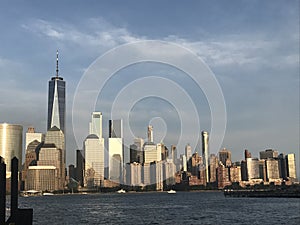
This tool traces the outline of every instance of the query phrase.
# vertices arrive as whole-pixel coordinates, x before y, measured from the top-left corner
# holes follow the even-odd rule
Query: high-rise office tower
[[[51,176],[47,178],[46,177],[48,175],[44,174],[46,176],[45,177],[48,181],[50,183],[58,189],[55,189],[63,190],[64,189],[65,181],[65,167],[62,161],[62,149],[58,148],[55,143],[45,143],[41,148],[39,154],[39,158],[37,162],[37,167],[31,167],[31,169],[43,169],[43,168],[39,166],[50,166],[55,168],[56,174],[55,179],[52,179]],[[34,178],[30,177],[34,174],[29,173],[29,170],[28,172],[27,181],[32,180],[36,183],[41,181],[34,181]],[[48,135],[48,133],[52,128],[47,132]],[[46,190],[41,190],[44,191]]]
[[[134,144],[130,145],[130,163],[136,162],[139,163],[143,163],[144,161],[144,154],[143,150],[144,140],[141,138],[135,138],[134,140]]]
[[[282,152],[281,155],[280,153],[278,157],[279,169],[279,174],[280,178],[282,178],[284,180],[288,179],[287,178],[287,167],[286,158],[284,154]]]
[[[103,186],[104,178],[104,139],[102,138],[98,138],[98,136],[94,134],[93,134],[88,135],[88,136],[84,142],[85,163],[84,176],[84,186],[88,187],[89,188],[94,187],[98,187]]]
[[[113,181],[118,183],[123,181],[123,148],[124,148],[123,143],[123,135],[122,120],[109,120],[109,136],[108,140],[109,160],[109,179]]]
[[[60,179],[64,180],[65,178],[66,159],[65,140],[65,136],[63,132],[58,127],[54,126],[48,130],[45,136],[45,144],[55,144],[56,148],[61,150],[62,158],[61,160],[62,164],[61,173],[62,178]]]
[[[40,142],[44,141],[45,135],[41,133],[36,133],[34,127],[28,127],[28,129],[25,135],[25,150],[27,149],[28,145],[32,142],[36,140],[36,141]]]
[[[295,154],[293,153],[291,153],[286,155],[287,171],[287,177],[292,179],[296,179],[297,178],[296,173],[296,167]]]
[[[18,159],[19,164],[18,168],[21,169],[22,157],[22,138],[23,128],[21,125],[17,125],[4,123],[0,123],[0,156],[4,158],[4,161],[6,165],[7,171],[6,173],[9,178],[11,174],[11,159],[15,157],[19,158]]]
[[[192,156],[192,146],[191,148],[190,144],[187,144],[185,147],[185,151],[186,159],[189,160]]]
[[[48,113],[47,130],[55,126],[61,130],[65,133],[65,82],[62,77],[59,76],[58,63],[58,52],[57,50],[56,67],[56,76],[52,77],[50,81],[49,82],[48,103]]]
[[[260,176],[261,178],[259,171],[260,173],[259,166],[259,160],[256,158],[247,158],[246,161],[247,171],[247,175],[248,181],[251,181],[253,179],[260,179]]]
[[[123,124],[121,119],[117,120],[109,120],[109,138],[123,138]]]
[[[219,151],[219,159],[225,167],[231,166],[227,164],[231,164],[231,152],[225,148],[223,148],[223,149]]]
[[[260,155],[260,159],[276,158],[278,158],[278,151],[272,149],[268,149],[264,151],[260,151],[259,153]]]
[[[144,163],[149,163],[153,162],[158,161],[158,154],[160,154],[157,150],[157,146],[153,143],[146,142],[143,147],[144,155]]]
[[[267,158],[265,161],[266,173],[266,181],[267,179],[270,183],[271,182],[275,180],[280,178],[279,170],[279,166],[278,159],[271,158]]]
[[[90,187],[101,186],[103,185],[104,181],[104,138],[102,138],[102,112],[93,112],[91,121],[89,125],[89,133],[90,133],[84,142],[85,167],[84,171],[84,186]]]
[[[204,131],[202,131],[202,155],[205,168],[205,170],[206,178],[205,178],[207,183],[209,183],[209,168],[208,170],[209,166],[209,136],[208,132]]]
[[[172,161],[176,164],[177,158],[177,149],[175,145],[171,145],[171,157]]]
[[[93,112],[92,115],[92,119],[89,125],[89,134],[94,134],[98,136],[100,138],[102,138],[102,113],[100,112]]]
[[[244,152],[245,161],[247,158],[251,158],[251,153],[246,149]]]
[[[210,157],[210,167],[209,165],[210,171],[209,169],[210,173],[210,182],[212,183],[217,181],[217,170],[219,163],[218,163],[219,161],[216,155],[215,154],[211,154]]]
[[[83,187],[84,185],[84,173],[83,175],[85,162],[84,157],[84,151],[82,150],[76,150],[76,180],[78,181],[80,186]]]
[[[154,143],[152,142],[154,142],[153,135],[153,126],[149,125],[148,128],[148,133],[147,131],[148,138],[148,142]]]

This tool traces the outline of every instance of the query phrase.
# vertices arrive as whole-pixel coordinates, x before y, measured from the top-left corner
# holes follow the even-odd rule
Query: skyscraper
[[[117,120],[109,120],[109,138],[123,138],[122,121],[121,119]]]
[[[102,112],[93,112],[91,121],[89,125],[89,133],[90,133],[84,142],[85,167],[84,172],[85,170],[84,177],[84,185],[88,187],[102,186],[104,181],[104,138],[102,138]]]
[[[148,138],[148,142],[152,142],[153,143],[154,142],[153,135],[153,126],[149,125],[148,127],[147,134]]]
[[[104,139],[102,138],[98,138],[98,136],[94,134],[90,134],[86,139],[84,143],[85,159],[85,165],[84,182],[84,186],[85,186],[89,187],[102,186],[104,181]]]
[[[25,135],[26,135],[25,138],[25,150],[26,150],[29,144],[35,140],[38,140],[36,141],[40,142],[44,141],[45,135],[41,133],[36,133],[34,127],[28,127],[28,129]]]
[[[0,126],[0,156],[3,157],[7,168],[7,176],[11,177],[10,176],[11,164],[11,159],[14,157],[18,157],[19,167],[17,168],[21,168],[22,158],[22,139],[23,127],[20,125],[9,124],[5,123],[1,123]]]
[[[190,144],[187,144],[185,147],[185,151],[186,159],[189,160],[192,156],[192,146],[191,148]]]
[[[109,159],[109,179],[116,182],[122,182],[123,178],[123,137],[122,124],[122,120],[109,120],[109,137],[108,141]]]
[[[225,167],[231,166],[227,164],[231,164],[231,152],[225,148],[223,148],[223,149],[219,151],[219,159]]]
[[[209,169],[208,171],[209,165],[209,136],[208,132],[204,131],[202,131],[202,155],[205,168],[205,172],[206,176],[205,178],[207,183],[209,183]]]
[[[89,134],[94,134],[98,136],[98,138],[102,138],[102,113],[100,112],[93,112],[92,115],[92,119],[89,125]]]
[[[286,155],[287,171],[287,177],[292,179],[296,179],[297,178],[296,173],[296,167],[295,154],[293,153],[291,153]]]
[[[260,157],[260,159],[277,158],[278,158],[278,151],[272,149],[268,149],[264,151],[260,151],[259,153]]]
[[[55,126],[61,130],[65,133],[65,82],[62,77],[59,76],[58,63],[58,52],[57,50],[56,69],[56,76],[52,77],[50,81],[49,82],[48,103],[48,113],[47,130]]]

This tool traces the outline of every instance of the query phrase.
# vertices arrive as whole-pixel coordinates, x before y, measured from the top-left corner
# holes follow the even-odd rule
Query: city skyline
[[[7,44],[1,45],[0,64],[0,72],[5,75],[1,84],[1,122],[23,125],[24,131],[30,126],[34,126],[38,132],[46,133],[47,124],[46,83],[55,73],[55,50],[60,49],[60,73],[65,79],[68,85],[66,96],[67,164],[75,163],[75,150],[82,146],[76,146],[72,130],[71,114],[74,91],[82,75],[94,59],[117,45],[145,39],[154,39],[170,41],[183,45],[198,54],[214,72],[223,91],[227,112],[227,128],[223,146],[232,149],[232,155],[235,160],[242,158],[244,148],[249,150],[257,156],[259,151],[270,148],[287,153],[295,151],[298,169],[299,165],[299,54],[299,26],[296,0],[289,2],[275,1],[271,3],[240,3],[236,2],[229,7],[226,3],[217,2],[200,4],[195,2],[190,7],[177,2],[178,6],[169,5],[172,10],[167,11],[158,6],[157,2],[150,5],[144,2],[134,3],[135,10],[120,3],[115,8],[109,3],[95,3],[96,8],[101,7],[100,13],[90,7],[78,8],[61,3],[58,12],[52,14],[44,13],[55,5],[32,4],[27,5],[20,1],[16,8],[9,3],[2,3],[0,25],[6,32],[0,37],[0,41]],[[133,109],[132,116],[136,121],[132,128],[137,136],[146,137],[145,128],[154,116],[164,118],[167,130],[160,119],[154,119],[153,125],[160,138],[167,134],[165,141],[168,145],[175,144],[178,137],[178,119],[174,110],[168,103],[152,99],[144,99]],[[108,135],[108,120],[111,119],[108,109],[113,96],[125,85],[124,76],[130,80],[153,72],[159,75],[167,74],[188,89],[192,97],[198,96],[193,87],[177,70],[168,67],[148,65],[130,67],[119,73],[107,84],[104,95],[100,97],[95,109],[103,112],[103,134],[106,139]],[[199,96],[200,100],[197,106],[201,116],[201,125],[198,134],[186,134],[200,137],[201,130],[210,130],[209,108],[204,96]],[[146,11],[143,15],[146,26],[136,18],[143,18],[139,13],[148,6],[158,11],[158,18],[153,18]],[[69,6],[78,13],[80,21],[64,13]],[[82,140],[88,133],[88,128],[85,123],[82,129]],[[173,125],[163,115],[170,115]],[[175,20],[163,20],[167,16]],[[176,20],[174,10],[179,13]],[[184,18],[188,12],[191,18]],[[200,146],[191,146],[200,150]],[[109,14],[104,11],[114,11]],[[220,25],[214,22],[220,20]],[[15,41],[22,37],[22,41]],[[222,8],[226,9],[223,13]]]

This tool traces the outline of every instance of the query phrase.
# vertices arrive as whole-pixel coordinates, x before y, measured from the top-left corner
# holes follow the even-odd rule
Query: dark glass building
[[[49,82],[48,103],[48,113],[47,130],[55,126],[61,130],[65,133],[65,82],[62,77],[59,77],[58,72],[58,51],[57,54],[57,61],[56,72],[56,76],[51,78]]]
[[[122,120],[109,120],[109,138],[123,138],[122,129]]]

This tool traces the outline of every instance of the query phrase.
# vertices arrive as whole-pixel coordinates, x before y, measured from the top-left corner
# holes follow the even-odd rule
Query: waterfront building
[[[271,182],[279,179],[280,178],[279,171],[279,165],[278,160],[270,157],[269,157],[265,160],[266,170],[266,175],[267,181]]]
[[[56,176],[52,181],[56,188],[61,190],[64,189],[65,181],[65,167],[63,167],[62,156],[62,150],[59,148],[53,143],[46,143],[40,148],[37,164],[37,166],[51,166],[55,167],[56,171]],[[31,179],[32,179],[30,172],[29,174],[28,172],[27,181]],[[35,181],[33,182],[37,182],[39,181]],[[47,179],[50,180],[50,179],[51,178]]]
[[[69,171],[68,176],[69,180],[76,180],[76,169],[74,165],[72,164],[71,164],[67,167],[69,168],[68,171]]]
[[[42,133],[36,133],[34,127],[29,127],[25,135],[25,150],[26,150],[29,144],[35,140],[39,142],[43,142],[45,138],[45,135]]]
[[[212,183],[217,181],[217,169],[219,164],[218,159],[218,158],[215,154],[211,154],[210,157],[210,163],[209,168],[210,176],[209,174],[210,180],[211,184]]]
[[[144,157],[144,163],[150,163],[156,161],[158,161],[158,154],[161,154],[157,151],[157,147],[154,143],[148,142],[146,142],[143,147]]]
[[[233,165],[233,166],[229,168],[230,181],[233,182],[238,182],[242,181],[241,172],[241,166],[239,166]]]
[[[0,155],[3,159],[4,157],[4,162],[6,165],[7,170],[6,171],[6,176],[8,179],[11,175],[11,159],[15,157],[18,159],[18,164],[19,162],[18,168],[21,169],[22,157],[22,139],[23,127],[20,125],[11,124],[5,123],[0,123]]]
[[[134,162],[132,163],[127,163],[126,166],[126,185],[133,186],[141,186],[142,184],[142,165],[140,163]]]
[[[65,82],[62,77],[59,76],[58,61],[58,52],[57,50],[56,65],[56,74],[49,82],[48,103],[48,113],[47,130],[48,130],[55,126],[60,129],[64,134],[65,132],[65,108],[66,110],[65,103],[65,86],[66,86]]]
[[[191,168],[189,172],[191,172],[192,175],[195,176],[199,177],[199,166],[202,165],[203,165],[203,161],[201,156],[196,152],[195,152],[190,159],[190,162]]]
[[[258,160],[259,172],[259,179],[262,179],[265,183],[267,180],[267,171],[266,164],[265,160]]]
[[[218,189],[222,189],[228,185],[232,184],[231,183],[229,179],[229,168],[226,167],[222,164],[221,163],[217,169],[218,188]]]
[[[151,183],[151,178],[150,163],[144,163],[142,167],[142,181],[144,186],[150,185]]]
[[[36,166],[39,154],[40,149],[44,143],[42,142],[41,144],[39,141],[35,140],[33,141],[27,145],[27,148],[25,152],[25,161],[22,172],[22,183],[21,189],[25,189],[24,185],[27,181],[27,171],[29,166]]]
[[[256,158],[248,158],[246,159],[247,169],[247,175],[249,182],[252,179],[260,179],[259,168],[259,160]]]
[[[266,149],[268,150],[262,151],[259,152],[260,156],[260,159],[277,158],[278,158],[278,151],[276,150],[270,149]]]
[[[79,184],[82,188],[84,185],[84,172],[85,164],[84,155],[84,151],[82,150],[76,150],[76,182],[77,180]]]
[[[231,151],[230,151],[225,148],[223,148],[223,149],[219,151],[219,159],[222,163],[224,166],[229,167],[231,166]]]
[[[279,170],[279,174],[280,178],[284,179],[282,180],[287,180],[287,167],[286,158],[284,154],[282,153],[280,154],[279,154],[278,158]]]
[[[202,140],[202,154],[205,170],[205,179],[208,184],[209,182],[209,136],[208,132],[204,131],[203,130],[201,134]]]
[[[64,180],[66,176],[66,160],[65,141],[65,136],[62,130],[61,131],[58,127],[54,126],[48,130],[45,136],[45,144],[54,144],[56,148],[61,150],[62,157],[61,160],[62,164],[60,169],[59,167],[59,169],[61,173],[61,179],[63,179]],[[63,182],[64,184],[64,181]]]
[[[174,163],[171,159],[167,159],[167,160],[163,162],[163,179],[165,183],[167,186],[172,185],[176,184],[175,183],[175,179],[176,167]]]
[[[248,177],[247,166],[246,160],[242,160],[241,163],[241,173],[242,181],[248,181]]]
[[[155,161],[157,162],[154,162],[150,163],[150,180],[151,184],[155,184],[155,190],[158,191],[162,191],[163,189],[163,165],[161,161],[159,162]]]
[[[123,135],[122,120],[109,120],[109,136],[108,140],[109,162],[109,179],[115,182],[119,183],[123,181],[123,159],[124,161],[123,152]]]
[[[296,167],[295,154],[293,153],[291,153],[286,155],[287,171],[287,176],[288,178],[293,180],[297,179],[296,171]]]
[[[141,163],[145,162],[144,161],[144,153],[143,149],[144,141],[142,138],[135,138],[134,140],[134,144],[130,145],[130,163],[136,162]]]
[[[103,138],[99,138],[98,136],[94,134],[89,134],[91,135],[88,135],[84,142],[85,165],[84,172],[84,186],[90,188],[103,186],[104,176],[104,140]]]
[[[28,176],[27,181],[25,184],[25,190],[48,191],[52,191],[57,190],[59,189],[58,180],[57,168],[54,166],[29,166],[28,171]]]

